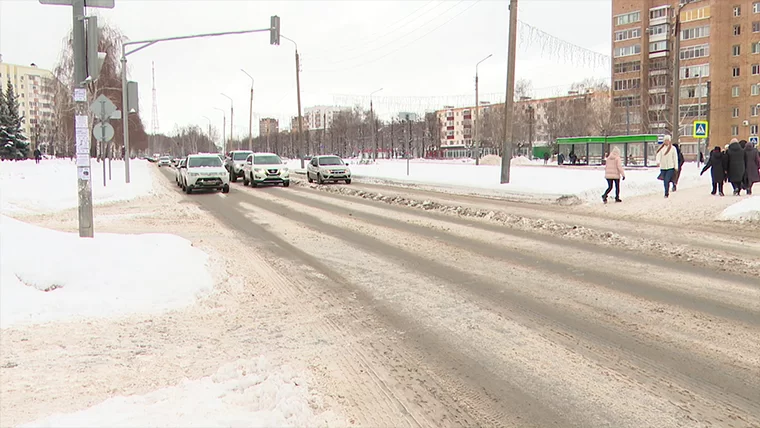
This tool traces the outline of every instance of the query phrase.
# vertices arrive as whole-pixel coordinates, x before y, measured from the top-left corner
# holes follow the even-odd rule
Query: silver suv
[[[228,153],[227,158],[225,163],[225,167],[229,173],[229,180],[232,182],[236,182],[238,177],[243,177],[243,167],[248,156],[252,154],[253,152],[249,150],[235,150]]]

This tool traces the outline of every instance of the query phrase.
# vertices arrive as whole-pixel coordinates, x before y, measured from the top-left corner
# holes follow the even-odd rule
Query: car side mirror
[[[349,166],[349,163],[347,162],[344,164],[347,166]]]

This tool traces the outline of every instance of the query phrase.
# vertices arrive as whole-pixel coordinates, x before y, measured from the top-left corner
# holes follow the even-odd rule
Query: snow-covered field
[[[328,412],[315,416],[309,402],[317,397],[311,397],[306,377],[287,366],[275,366],[263,356],[257,360],[242,360],[222,366],[214,375],[196,380],[184,380],[176,386],[164,388],[144,395],[111,398],[91,408],[68,414],[57,414],[21,426],[23,427],[238,427],[328,426],[336,417]]]
[[[74,162],[67,159],[49,159],[37,164],[32,160],[17,162],[0,162],[0,209],[3,213],[36,214],[74,208],[78,206],[77,179],[77,170]],[[93,199],[95,204],[123,201],[150,194],[153,188],[152,178],[149,169],[156,166],[144,160],[130,160],[131,183],[126,185],[124,177],[124,162],[115,160],[111,162],[111,179],[108,181],[108,172],[106,168],[106,186],[103,185],[103,165],[92,159],[92,177]]]
[[[209,292],[214,285],[206,264],[208,257],[204,252],[192,247],[189,241],[174,235],[162,234],[138,235],[96,234],[95,239],[82,239],[76,234],[45,229],[2,216],[0,222],[0,329],[17,324],[39,323],[71,319],[113,317],[136,313],[156,313],[192,304],[197,297]]]

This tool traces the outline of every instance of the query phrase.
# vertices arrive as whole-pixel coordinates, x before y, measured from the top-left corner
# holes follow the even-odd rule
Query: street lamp
[[[480,153],[480,148],[478,131],[479,119],[479,97],[478,74],[478,66],[483,62],[493,56],[490,54],[484,58],[476,63],[475,86],[475,121],[473,133],[474,133],[475,147],[475,156],[476,166],[479,165]]]
[[[377,132],[375,124],[373,109],[372,95],[383,90],[383,88],[373,91],[370,95],[370,115],[372,130],[373,138],[375,145],[374,155],[373,159],[377,161],[378,143],[377,136]]]
[[[213,109],[221,111],[223,115],[223,120],[222,135],[223,143],[222,148],[223,146],[223,150],[226,154],[227,150],[225,137],[226,119],[226,111],[220,108],[215,108]]]
[[[281,34],[280,35],[281,38],[289,41],[294,44],[295,48],[296,81],[297,89],[298,118],[298,129],[299,149],[296,151],[299,152],[304,149],[303,134],[303,122],[301,106],[300,79],[300,62],[297,44],[295,41]],[[299,154],[301,170],[305,167],[304,156]]]
[[[240,70],[247,75],[251,80],[250,98],[249,111],[249,150],[253,151],[252,136],[252,123],[253,113],[252,108],[253,104],[254,86],[254,78],[248,73],[243,69]]]
[[[221,95],[229,99],[231,104],[230,109],[231,114],[230,125],[230,133],[229,140],[227,140],[231,143],[233,139],[233,130],[234,114],[233,99],[222,92]],[[231,148],[228,149],[231,150]]]

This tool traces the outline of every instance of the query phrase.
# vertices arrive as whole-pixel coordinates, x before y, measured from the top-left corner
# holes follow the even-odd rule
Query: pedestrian
[[[733,194],[736,196],[740,195],[742,187],[742,183],[745,177],[746,167],[745,152],[741,147],[739,141],[735,138],[733,138],[730,143],[726,152],[728,160],[728,165],[727,169],[728,173],[728,181],[731,182],[733,189]]]
[[[684,157],[680,148],[680,144],[673,144],[673,147],[675,147],[677,153],[678,163],[678,168],[675,174],[672,185],[672,190],[674,193],[677,189],[677,185],[679,181],[680,176],[683,169],[683,165],[685,161]]]
[[[712,187],[711,195],[716,195],[717,192],[720,196],[724,196],[724,188],[723,186],[726,178],[727,162],[727,156],[722,151],[720,147],[716,146],[710,153],[708,160],[700,174],[701,175],[709,169],[711,169]]]
[[[547,165],[549,160],[551,156],[549,152],[550,151],[545,151],[543,157],[544,161],[544,165]]]
[[[656,160],[660,168],[660,175],[658,178],[662,179],[664,183],[664,197],[668,199],[670,191],[671,185],[674,178],[675,174],[679,167],[677,152],[672,143],[672,139],[670,135],[665,135],[663,143],[658,149],[656,153]]]
[[[33,152],[36,164],[39,164],[42,157],[41,150],[40,152],[39,148],[35,148],[34,152]]]
[[[608,186],[602,197],[603,203],[607,203],[608,196],[614,184],[615,190],[615,202],[623,202],[620,198],[620,181],[625,179],[625,174],[619,148],[614,146],[610,153],[606,159],[605,170],[605,177]]]
[[[760,182],[760,154],[757,149],[750,144],[745,144],[745,161],[746,165],[745,172],[746,181],[745,182],[747,195],[752,195],[752,190],[754,183]]]

